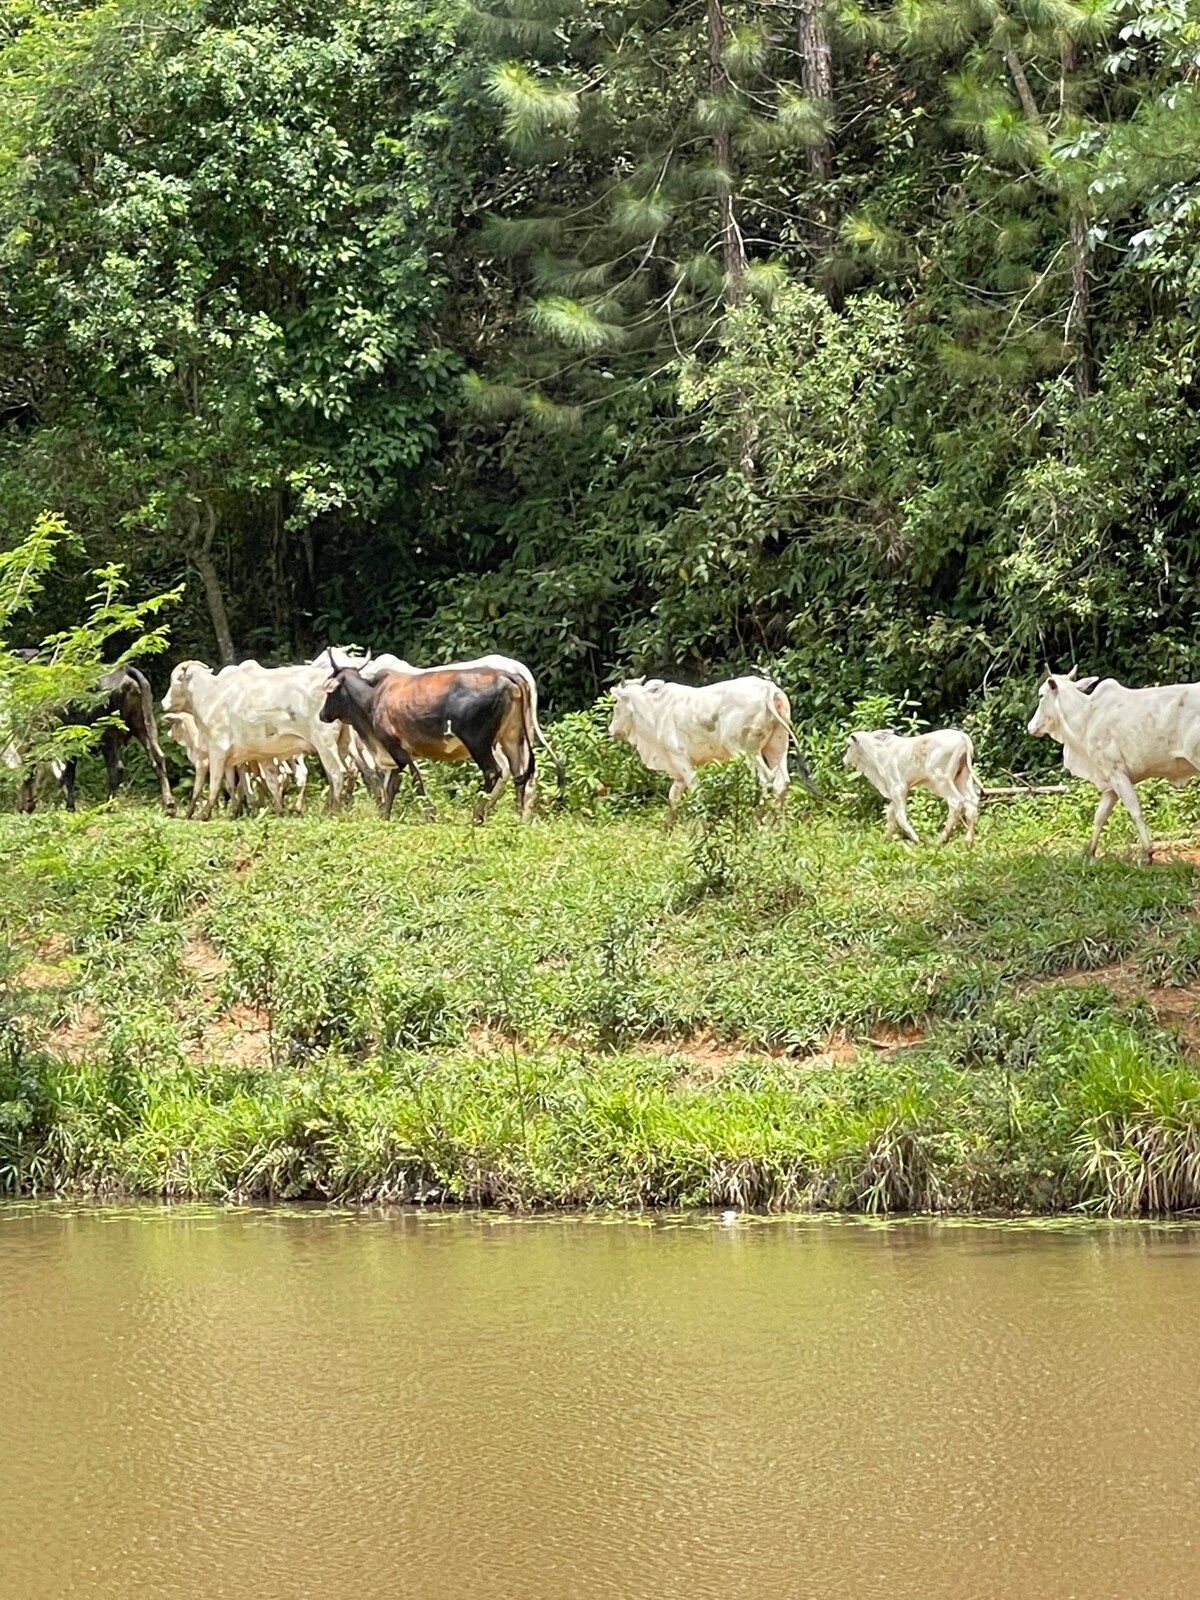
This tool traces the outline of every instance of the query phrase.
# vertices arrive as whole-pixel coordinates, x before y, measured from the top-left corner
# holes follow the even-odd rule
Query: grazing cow
[[[1086,854],[1095,855],[1101,831],[1119,798],[1136,826],[1145,864],[1152,860],[1153,847],[1134,785],[1149,778],[1165,778],[1181,786],[1200,773],[1200,684],[1182,684],[1130,690],[1112,679],[1085,678],[1076,682],[1074,668],[1067,674],[1049,674],[1040,689],[1037,709],[1027,728],[1031,735],[1052,737],[1062,745],[1065,770],[1094,784],[1101,793]]]
[[[331,804],[340,809],[347,777],[337,733],[320,718],[325,672],[309,666],[266,668],[250,661],[217,673],[203,663],[189,660],[175,667],[163,705],[165,711],[190,714],[207,755],[209,795],[201,816],[206,821],[211,815],[228,771],[316,753],[329,781]]]
[[[529,692],[534,741],[545,748],[555,766],[558,791],[561,799],[566,783],[565,767],[546,738],[538,717],[538,693],[536,681],[529,667],[518,660],[495,654],[448,664],[444,667],[418,668],[390,653],[358,658],[338,651],[341,661],[336,660],[334,647],[329,646],[313,659],[313,664],[328,665],[334,671],[340,664],[358,667],[367,681],[374,682],[385,672],[398,671],[416,674],[423,672],[449,670],[492,669],[522,678]],[[380,801],[390,809],[400,772],[385,760],[382,774],[357,738],[352,746],[355,761],[370,783],[380,782]],[[497,748],[496,755],[502,774],[502,784],[507,781],[508,767],[502,751]]]
[[[175,803],[158,734],[151,688],[146,676],[136,667],[124,665],[102,674],[97,685],[101,698],[90,706],[69,705],[56,712],[60,724],[89,725],[103,718],[114,718],[100,732],[100,747],[105,761],[108,799],[112,798],[124,777],[123,751],[132,737],[142,745],[159,780],[161,804],[168,813],[174,813]],[[63,791],[68,811],[76,809],[76,756],[50,762],[49,766]],[[22,781],[17,809],[28,812],[34,809],[39,786],[37,775],[29,771]],[[26,765],[16,745],[10,743],[0,755],[4,764],[15,771]],[[37,651],[14,651],[25,660],[35,660]]]
[[[742,756],[751,761],[763,791],[771,790],[778,811],[782,813],[789,782],[787,758],[789,739],[796,745],[798,775],[812,794],[818,795],[790,721],[790,706],[785,692],[767,678],[748,676],[699,688],[656,680],[632,679],[613,688],[614,710],[608,734],[631,743],[649,769],[666,772],[671,778],[667,827],[673,827],[680,800],[694,780],[697,767]]]
[[[944,729],[910,738],[884,729],[851,733],[844,756],[844,766],[860,771],[888,802],[886,835],[890,840],[899,828],[912,842],[921,842],[906,813],[906,798],[913,787],[926,787],[948,803],[948,817],[938,841],[945,844],[960,821],[965,821],[967,844],[973,844],[981,796],[973,776],[973,746],[969,735],[957,729]]]
[[[424,784],[415,763],[416,758],[447,761],[474,760],[483,777],[484,788],[475,807],[475,820],[482,823],[502,788],[505,776],[496,754],[498,748],[515,780],[518,815],[529,817],[532,807],[534,770],[532,719],[528,687],[523,677],[494,669],[456,668],[429,669],[419,672],[385,671],[372,683],[354,666],[340,666],[325,681],[321,720],[350,727],[377,760],[381,753],[400,770],[408,769],[418,795],[425,796]],[[391,798],[385,798],[385,815],[390,815]]]

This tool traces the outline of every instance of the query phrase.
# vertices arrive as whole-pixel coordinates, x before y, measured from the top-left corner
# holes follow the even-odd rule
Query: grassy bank
[[[439,825],[383,824],[371,815],[188,825],[143,808],[0,819],[0,1183],[11,1192],[64,1189],[198,1197],[438,1198],[518,1205],[597,1203],[891,1209],[1175,1210],[1200,1205],[1200,1066],[1191,1055],[1193,984],[1200,972],[1192,814],[1170,791],[1151,800],[1155,836],[1176,841],[1162,865],[1134,865],[1127,827],[1113,819],[1107,858],[1081,859],[1091,796],[991,805],[975,852],[885,843],[877,816],[798,804],[785,830],[758,832],[714,790],[688,826],[664,840],[660,812],[550,817],[522,830],[505,813],[479,831],[448,801]]]

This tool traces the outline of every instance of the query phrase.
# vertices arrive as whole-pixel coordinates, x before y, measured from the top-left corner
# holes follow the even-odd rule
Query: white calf
[[[965,821],[967,843],[973,845],[981,795],[973,775],[973,744],[968,734],[956,729],[946,729],[908,738],[888,730],[860,731],[850,735],[844,757],[845,767],[858,770],[889,803],[887,809],[887,838],[893,838],[898,828],[913,842],[920,841],[907,816],[906,799],[913,787],[925,787],[946,801],[949,815],[938,841],[945,844],[960,821]]]

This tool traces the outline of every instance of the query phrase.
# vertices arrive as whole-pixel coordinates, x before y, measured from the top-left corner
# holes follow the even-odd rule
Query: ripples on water
[[[0,1210],[0,1600],[296,1600],[412,1596],[416,1600],[635,1600],[899,1596],[938,1600],[1193,1596],[1200,1582],[1196,1344],[1200,1231],[1148,1227],[656,1221],[11,1206]]]

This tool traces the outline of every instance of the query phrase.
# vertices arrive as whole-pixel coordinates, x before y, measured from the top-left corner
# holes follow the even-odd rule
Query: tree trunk
[[[827,107],[832,99],[832,58],[825,18],[825,0],[798,0],[799,34],[798,43],[801,62],[801,83],[806,97]],[[808,152],[809,170],[818,181],[827,181],[833,176],[833,151],[831,142],[828,137]]]
[[[714,134],[714,154],[718,170],[718,213],[726,286],[726,298],[729,305],[738,306],[745,298],[746,258],[743,236],[737,222],[734,192],[732,137],[726,128]],[[707,0],[708,49],[710,69],[710,92],[715,100],[729,95],[731,86],[723,58],[725,27],[720,0]]]
[[[1074,351],[1074,380],[1076,391],[1080,398],[1085,398],[1094,392],[1094,362],[1091,344],[1090,313],[1090,278],[1088,269],[1087,218],[1081,205],[1071,202],[1068,221],[1071,266],[1072,294],[1066,327],[1067,341]]]
[[[223,591],[212,553],[216,529],[216,515],[211,503],[205,500],[202,505],[204,529],[203,536],[193,539],[188,553],[203,585],[222,666],[232,664],[236,658]],[[198,534],[200,518],[197,514],[195,527]]]
[[[826,23],[825,0],[799,0],[798,46],[801,63],[801,84],[806,97],[827,109],[831,106],[833,89],[832,56]],[[808,152],[808,165],[816,190],[806,224],[809,248],[818,267],[830,256],[837,218],[832,197],[821,194],[819,187],[830,183],[834,174],[834,152],[832,142],[827,135]],[[844,300],[840,285],[827,280],[824,287],[827,299],[836,311],[842,308]]]
[[[1014,47],[1009,43],[1005,49],[1005,60],[1018,97],[1027,116],[1040,123],[1040,113],[1022,65]]]

